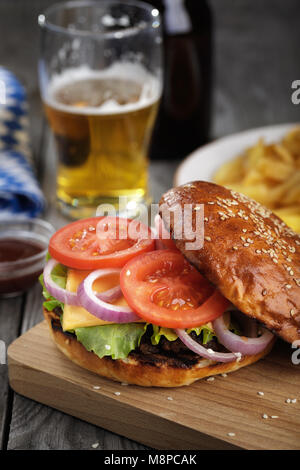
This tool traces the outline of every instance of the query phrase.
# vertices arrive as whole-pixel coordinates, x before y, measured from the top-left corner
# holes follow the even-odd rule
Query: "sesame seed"
[[[166,398],[170,401],[172,401],[174,399],[170,396],[169,396]]]
[[[232,432],[228,432],[227,435],[230,437],[234,437],[236,434]]]
[[[238,247],[237,246],[233,246],[233,250],[237,251],[238,249]]]
[[[290,315],[293,316],[295,315],[295,310],[293,309],[290,310]]]
[[[206,217],[204,219],[205,222],[208,222],[209,219]]]
[[[262,417],[263,419],[267,419],[268,417],[268,415],[267,414],[263,414]]]
[[[242,356],[240,352],[234,352],[234,356],[235,355],[237,359],[235,360],[238,362],[241,360]]]
[[[126,271],[126,276],[129,276],[131,273],[131,271],[129,270]]]
[[[226,373],[222,373],[221,376],[223,377],[227,377],[227,374]]]
[[[121,385],[124,386],[128,386],[128,383],[126,382],[122,382]]]
[[[206,236],[204,237],[206,241],[211,241],[211,237],[210,236]]]
[[[267,291],[265,288],[262,292],[262,294],[264,297],[267,293]]]
[[[293,399],[291,399],[291,403],[296,403],[297,401],[297,399],[295,398]]]
[[[257,254],[261,254],[261,250],[257,249],[255,250]]]
[[[115,395],[120,396],[121,393],[119,392],[114,392]]]
[[[285,400],[285,403],[291,403],[291,399],[289,398]]]
[[[95,449],[99,447],[99,443],[97,441],[96,443],[94,443],[90,446]]]
[[[278,418],[278,416],[276,415],[271,415],[271,418],[274,419]]]
[[[276,265],[278,262],[279,261],[275,258],[272,258],[273,261]]]
[[[93,386],[94,391],[95,390],[98,390],[102,388],[99,386]]]
[[[207,203],[210,205],[214,205],[214,202],[211,201]]]
[[[247,231],[247,229],[243,228],[242,230],[245,234]]]
[[[209,348],[209,349],[206,350],[211,354],[215,354],[215,351]]]
[[[293,276],[294,274],[294,273],[291,269],[289,272],[289,275]]]
[[[264,392],[260,391],[259,391],[256,393],[260,396],[264,396]]]
[[[247,243],[244,243],[243,246],[245,247],[247,247],[251,244]]]
[[[289,284],[287,284],[284,286],[288,289],[291,289],[293,287]]]
[[[206,379],[207,382],[211,382],[214,381],[214,377],[210,377]]]

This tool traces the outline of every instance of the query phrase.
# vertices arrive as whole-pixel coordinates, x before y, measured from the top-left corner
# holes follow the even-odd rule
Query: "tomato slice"
[[[155,246],[155,241],[151,235],[151,229],[138,221],[123,218],[113,217],[95,217],[77,221],[69,224],[57,231],[50,240],[49,245],[49,252],[51,256],[61,263],[72,268],[84,270],[92,270],[100,268],[118,267],[121,268],[132,258],[139,254],[154,250]]]
[[[157,325],[172,328],[189,328],[199,326],[213,320],[222,315],[230,302],[217,290],[184,258],[182,254],[172,250],[158,250],[135,257],[122,268],[120,278],[120,283],[123,294],[129,306],[142,318],[146,321]]]

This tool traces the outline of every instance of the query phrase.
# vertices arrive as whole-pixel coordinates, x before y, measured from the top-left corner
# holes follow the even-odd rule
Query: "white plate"
[[[288,131],[300,124],[296,123],[290,123],[258,128],[245,131],[219,139],[198,149],[189,155],[179,166],[175,174],[174,181],[174,186],[178,186],[196,180],[209,181],[213,181],[213,176],[216,171],[222,164],[238,155],[247,148],[256,144],[259,138],[264,138],[266,143],[271,143],[279,141]]]

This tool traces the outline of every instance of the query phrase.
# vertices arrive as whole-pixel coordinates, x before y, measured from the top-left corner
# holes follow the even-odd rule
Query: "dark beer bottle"
[[[150,0],[148,1],[162,13],[164,28],[164,90],[150,146],[150,159],[178,159],[182,158],[201,145],[209,140],[211,104],[212,69],[212,17],[209,5],[206,0]]]

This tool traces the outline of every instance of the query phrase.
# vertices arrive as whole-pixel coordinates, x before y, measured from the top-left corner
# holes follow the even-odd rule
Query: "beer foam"
[[[112,114],[119,114],[138,110],[151,105],[158,101],[161,95],[162,89],[160,80],[149,72],[142,65],[129,62],[117,62],[105,69],[96,71],[85,65],[75,68],[66,69],[63,73],[54,75],[51,80],[45,95],[44,100],[47,104],[59,110],[76,114],[87,114],[91,115]],[[59,102],[55,97],[58,91],[72,83],[84,80],[95,79],[115,79],[131,80],[141,86],[142,90],[138,101],[133,103],[120,104],[115,100],[110,98],[99,106],[87,106],[77,107]]]

